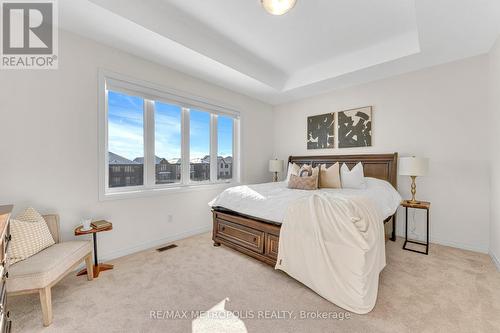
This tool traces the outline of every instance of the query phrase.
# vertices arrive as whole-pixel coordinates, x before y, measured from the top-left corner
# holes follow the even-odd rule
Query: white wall
[[[274,116],[275,142],[275,152],[284,160],[288,155],[377,153],[394,152],[430,158],[430,171],[427,177],[417,178],[417,198],[432,201],[431,214],[431,241],[487,253],[489,246],[489,175],[488,154],[489,138],[487,128],[487,82],[488,56],[480,56],[456,62],[314,97],[276,107]],[[373,147],[369,148],[310,151],[306,150],[306,116],[349,109],[373,105]],[[409,178],[399,176],[399,189],[403,196],[409,198]],[[423,214],[417,214],[415,235],[420,238],[425,234]],[[403,235],[403,216],[400,208],[398,223],[399,234]]]
[[[98,69],[102,68],[229,104],[242,112],[242,180],[249,183],[268,181],[267,162],[275,151],[284,160],[291,154],[336,154],[397,152],[430,157],[430,175],[418,179],[418,198],[432,201],[431,232],[432,241],[485,252],[489,249],[490,203],[487,199],[489,194],[489,142],[495,140],[500,126],[500,112],[487,113],[487,72],[491,70],[491,110],[499,110],[500,42],[490,56],[482,56],[318,96],[273,108],[257,101],[67,32],[60,32],[60,69],[53,71],[0,71],[0,203],[14,203],[18,210],[31,204],[46,213],[57,212],[61,215],[63,239],[73,239],[73,229],[81,217],[89,215],[114,221],[114,231],[100,234],[99,250],[103,258],[109,258],[153,246],[194,233],[211,229],[211,220],[207,202],[217,194],[218,190],[206,190],[152,197],[98,202],[97,81]],[[306,151],[306,116],[367,105],[374,105],[373,134],[374,147],[361,149]],[[500,161],[500,153],[492,148],[491,253],[500,254],[500,193],[500,174],[494,168]],[[402,196],[409,197],[409,180],[399,177]],[[423,216],[418,214],[415,236],[423,236]],[[494,115],[492,137],[485,128],[485,119]],[[400,214],[398,230],[402,234],[403,220]],[[173,224],[166,221],[168,213],[174,216]]]
[[[109,219],[115,224],[112,232],[100,234],[99,250],[104,259],[152,246],[193,233],[211,229],[211,215],[207,204],[216,194],[218,190],[206,190],[144,198],[102,202],[98,201],[98,69],[102,68],[221,102],[241,111],[242,141],[242,182],[255,182],[269,180],[266,163],[273,153],[267,135],[255,135],[255,133],[272,133],[272,108],[260,102],[111,48],[67,32],[60,32],[60,63],[58,71],[0,71],[0,203],[14,203],[18,209],[31,205],[45,213],[58,212],[61,216],[63,239],[73,238],[73,229],[83,215]],[[173,223],[167,223],[167,214],[173,214]]]
[[[489,70],[490,84],[490,98],[491,118],[490,123],[492,126],[490,131],[491,153],[491,206],[490,246],[490,253],[500,270],[500,156],[499,145],[500,141],[498,135],[500,132],[500,36],[490,53],[490,66]]]

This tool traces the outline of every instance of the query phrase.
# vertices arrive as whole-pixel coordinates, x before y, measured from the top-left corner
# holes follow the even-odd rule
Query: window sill
[[[108,201],[126,199],[142,198],[147,197],[170,195],[191,192],[224,189],[231,187],[241,185],[237,182],[221,182],[217,183],[212,183],[183,185],[164,187],[153,188],[133,190],[127,191],[128,190],[104,193],[99,193],[99,201]]]

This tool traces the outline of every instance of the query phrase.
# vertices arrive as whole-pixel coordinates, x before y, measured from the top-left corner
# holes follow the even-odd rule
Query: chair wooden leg
[[[46,287],[39,290],[41,304],[43,319],[43,326],[47,326],[51,325],[53,317],[52,311],[51,294],[51,287]]]
[[[89,255],[85,257],[86,269],[87,273],[87,277],[88,281],[94,280],[93,279],[93,269],[92,254],[90,253]]]

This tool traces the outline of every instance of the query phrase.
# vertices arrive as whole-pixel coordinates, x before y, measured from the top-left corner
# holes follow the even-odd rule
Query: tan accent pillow
[[[312,168],[310,165],[304,165],[300,168],[299,175],[292,174],[288,183],[288,188],[292,189],[313,190],[318,189],[319,167]]]
[[[12,264],[24,260],[48,247],[49,247],[55,244],[54,240],[46,223],[42,216],[33,208],[29,208],[15,218],[10,220],[10,227],[11,241],[9,251],[9,262]]]
[[[341,188],[340,170],[340,166],[338,162],[327,168],[326,164],[320,165],[319,186],[321,188]]]

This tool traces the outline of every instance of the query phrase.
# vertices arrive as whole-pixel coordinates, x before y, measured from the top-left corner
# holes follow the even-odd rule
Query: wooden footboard
[[[214,246],[220,246],[221,244],[253,257],[270,265],[274,266],[277,260],[280,226],[275,225],[240,216],[237,216],[213,210],[213,236]]]
[[[214,246],[220,246],[221,244],[248,255],[270,265],[275,266],[277,260],[279,239],[280,230],[280,226],[252,218],[220,211],[212,210],[213,216],[213,236]],[[393,230],[391,240],[395,241],[395,215],[384,220],[384,224],[392,220],[393,226]]]

